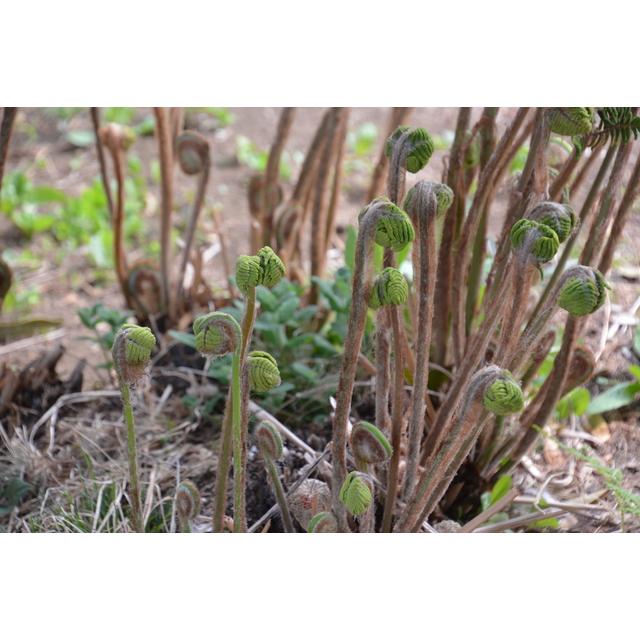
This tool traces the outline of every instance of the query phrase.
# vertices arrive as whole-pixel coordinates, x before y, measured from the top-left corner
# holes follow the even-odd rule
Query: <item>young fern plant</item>
[[[138,468],[135,424],[130,393],[130,387],[141,379],[150,360],[151,353],[156,343],[155,337],[149,329],[132,324],[125,324],[119,331],[115,338],[112,351],[114,366],[118,379],[127,431],[127,447],[129,467],[130,501],[133,527],[136,532],[144,533],[144,526],[142,515]]]
[[[276,499],[279,508],[284,529],[288,533],[293,533],[295,530],[276,462],[282,458],[283,454],[283,443],[280,434],[274,425],[263,420],[255,429],[255,437],[271,482]]]
[[[180,530],[183,533],[192,533],[192,521],[199,515],[201,506],[201,499],[199,491],[193,482],[186,480],[180,483],[177,488],[174,500],[176,513]]]

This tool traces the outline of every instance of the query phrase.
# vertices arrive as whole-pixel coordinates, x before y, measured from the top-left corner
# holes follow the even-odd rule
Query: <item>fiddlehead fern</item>
[[[181,261],[180,274],[184,274],[190,255],[198,220],[203,203],[210,170],[210,147],[205,138],[193,131],[185,131],[177,136],[175,143],[178,160],[182,171],[188,175],[200,175],[197,192],[188,226],[186,239]],[[176,304],[183,304],[183,276],[181,276],[178,283]]]
[[[218,357],[233,352],[231,383],[223,420],[223,431],[218,458],[218,467],[215,480],[214,499],[213,532],[223,532],[226,498],[226,489],[231,458],[232,440],[240,435],[242,422],[241,407],[241,344],[242,332],[240,326],[231,315],[221,312],[212,312],[196,319],[193,326],[195,336],[196,348],[207,357]]]
[[[376,243],[385,248],[389,248],[397,252],[401,251],[411,242],[415,239],[415,232],[410,219],[405,212],[386,198],[382,197],[375,200],[361,211],[358,218],[360,222],[371,206],[383,207],[384,213],[380,218],[376,229],[375,238]]]
[[[573,208],[567,204],[561,204],[553,202],[542,202],[531,210],[528,217],[553,229],[556,233],[561,244],[570,236],[574,229],[576,224],[576,217]]]
[[[582,316],[590,314],[597,310],[604,304],[606,297],[606,289],[610,288],[601,273],[595,269],[583,267],[576,273],[565,280],[559,294],[558,305],[574,316]]]
[[[640,116],[636,115],[633,108],[629,107],[605,107],[597,110],[599,121],[598,125],[594,131],[590,135],[583,139],[576,141],[579,147],[588,146],[593,149],[608,142],[614,145],[627,144],[632,138],[637,139],[640,135]]]
[[[200,514],[201,502],[200,494],[195,484],[188,480],[184,480],[177,486],[175,497],[175,501],[176,513],[181,532],[186,533],[190,533],[192,520]]]
[[[371,292],[369,303],[370,308],[377,310],[382,306],[391,305],[402,305],[407,301],[409,292],[407,280],[400,271],[392,267],[387,267],[383,271],[377,278],[374,283]]]
[[[585,135],[591,133],[594,125],[594,116],[593,109],[589,107],[556,107],[549,109],[548,113],[549,121],[549,125],[552,132],[560,135],[575,136]]]
[[[193,328],[196,349],[205,356],[222,356],[236,351],[240,343],[240,326],[232,316],[223,312],[213,312],[196,318],[193,324]]]
[[[286,268],[280,259],[270,247],[265,246],[254,256],[240,256],[237,261],[236,266],[236,283],[241,292],[246,295],[249,291],[259,285],[263,285],[267,287],[274,287],[286,273]]]
[[[260,351],[254,351],[248,354],[247,360],[250,386],[251,390],[259,392],[266,392],[280,385],[281,383],[280,373],[275,358],[266,352]]]
[[[522,410],[524,406],[524,397],[520,386],[511,375],[508,371],[504,371],[501,375],[485,389],[483,397],[483,404],[486,409],[499,416],[503,416],[518,412]]]
[[[360,516],[366,513],[373,501],[373,496],[369,484],[364,480],[365,475],[357,471],[352,471],[346,477],[340,491],[340,499],[349,513],[355,516]]]
[[[132,511],[132,518],[134,529],[138,532],[143,532],[143,527],[137,461],[137,451],[135,427],[129,387],[140,379],[150,361],[152,351],[156,343],[154,335],[148,328],[126,323],[118,332],[114,341],[112,352],[115,369],[118,377],[127,431],[128,452],[130,483],[130,499]]]
[[[295,531],[284,491],[275,462],[281,458],[283,454],[283,443],[280,434],[275,426],[269,422],[263,421],[256,427],[255,436],[267,470],[271,480],[276,498],[280,511],[285,531],[292,534]]]
[[[557,233],[550,227],[542,223],[526,218],[522,218],[513,225],[511,232],[511,238],[512,246],[517,255],[524,260],[532,261],[536,263],[544,263],[550,261],[554,257],[560,246],[560,242]]]
[[[384,434],[374,425],[365,421],[360,421],[354,426],[350,435],[350,446],[358,466],[362,471],[366,471],[368,464],[378,464],[388,461],[393,452],[393,448]]]
[[[432,138],[424,128],[417,128],[413,129],[408,126],[399,126],[387,140],[385,146],[385,153],[389,159],[393,156],[394,147],[398,144],[405,144],[405,155],[404,168],[411,173],[416,173],[426,166],[432,156],[434,149],[434,144]]]

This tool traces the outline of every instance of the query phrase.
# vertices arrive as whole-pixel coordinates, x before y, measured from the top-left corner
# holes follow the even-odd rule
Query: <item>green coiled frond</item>
[[[564,242],[572,232],[576,223],[576,217],[572,207],[567,204],[563,204],[552,202],[542,202],[532,209],[528,217],[553,229],[556,233],[560,243]]]
[[[253,351],[248,354],[247,361],[250,386],[253,391],[262,392],[268,391],[280,385],[281,383],[280,373],[275,359],[269,353],[262,351]]]
[[[485,391],[483,397],[483,403],[485,407],[494,414],[502,416],[507,415],[521,411],[524,405],[524,397],[520,386],[514,378],[508,372],[504,371],[494,382],[493,381]]]
[[[556,107],[549,110],[549,123],[551,131],[560,135],[577,136],[589,134],[592,130],[594,125],[594,117],[593,109],[589,107]]]
[[[524,257],[532,259],[536,262],[541,263],[547,262],[554,257],[560,246],[560,242],[557,233],[550,227],[544,224],[528,218],[522,218],[513,225],[511,232],[511,240],[514,250]]]
[[[339,496],[340,500],[351,514],[355,516],[359,516],[365,513],[369,508],[373,500],[373,496],[370,488],[364,478],[364,474],[356,471],[351,471],[346,477],[340,491]]]
[[[573,275],[567,277],[561,288],[557,304],[574,316],[584,316],[592,313],[602,306],[606,298],[606,289],[609,288],[603,276],[598,270],[587,267],[581,267],[572,270]]]
[[[250,289],[259,285],[263,285],[269,288],[275,286],[286,273],[286,269],[283,263],[280,259],[270,247],[265,246],[254,256],[240,256],[236,263],[236,283],[241,292],[247,294]]]
[[[398,270],[388,266],[376,279],[373,285],[369,302],[369,306],[373,309],[377,309],[382,306],[389,305],[402,305],[407,301],[409,289],[405,276]]]
[[[195,345],[197,350],[204,355],[213,356],[221,356],[235,351],[240,342],[241,330],[237,321],[229,314],[222,312],[210,312],[212,313],[197,317],[193,324],[193,330],[195,337]]]
[[[124,324],[119,331],[114,341],[112,353],[116,370],[123,382],[133,384],[143,375],[145,367],[149,364],[152,351],[156,344],[156,339],[150,329],[133,324]]]
[[[426,166],[432,155],[434,150],[434,144],[432,138],[424,128],[418,128],[412,129],[407,126],[399,126],[387,140],[385,146],[385,154],[391,158],[396,144],[404,144],[407,148],[406,153],[405,166],[406,170],[412,173],[416,173]]]
[[[375,238],[376,243],[385,248],[392,248],[395,252],[400,251],[415,239],[415,232],[409,216],[401,209],[385,197],[381,197],[374,200],[359,213],[358,219],[361,220],[370,207],[377,207],[382,206],[384,215],[381,216],[377,224]]]

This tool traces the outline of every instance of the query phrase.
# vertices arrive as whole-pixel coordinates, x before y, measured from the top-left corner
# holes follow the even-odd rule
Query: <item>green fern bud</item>
[[[511,239],[512,245],[515,250],[524,251],[527,256],[540,263],[548,262],[554,257],[560,246],[560,242],[557,234],[552,228],[544,224],[528,218],[522,218],[513,225],[511,232]]]
[[[385,248],[392,248],[395,252],[400,251],[415,239],[415,232],[410,219],[406,213],[385,197],[381,197],[374,200],[359,213],[358,219],[361,220],[370,207],[383,207],[384,214],[379,219],[376,227],[375,242]]]
[[[269,353],[261,351],[253,351],[248,354],[247,361],[250,386],[253,391],[262,392],[268,391],[280,385],[281,383],[280,373],[275,359]]]
[[[578,272],[575,268],[576,275],[572,275],[567,278],[561,288],[558,300],[559,306],[575,316],[583,316],[593,313],[603,305],[606,298],[606,291],[609,287],[601,273],[596,269],[580,267]]]
[[[441,216],[449,209],[453,201],[454,197],[452,189],[445,184],[426,181],[419,181],[408,191],[403,204],[405,210],[413,215],[417,213],[411,210],[417,202],[422,192],[426,189],[432,189],[436,197],[436,215]]]
[[[236,320],[227,313],[219,312],[210,312],[212,313],[197,317],[193,324],[193,330],[195,337],[195,345],[197,350],[204,355],[211,356],[220,356],[234,352],[239,344],[241,331],[240,327]]]
[[[190,532],[191,528],[191,521],[200,514],[201,502],[200,494],[194,483],[188,480],[184,480],[178,486],[176,490],[175,499],[176,512],[182,532]]]
[[[364,478],[364,474],[356,471],[351,471],[347,476],[340,490],[339,496],[340,500],[351,514],[355,516],[359,516],[365,513],[371,505],[373,500],[373,496],[370,488]]]
[[[551,131],[560,135],[574,136],[585,135],[591,132],[594,126],[593,115],[593,110],[588,107],[557,107],[549,109],[549,123]]]
[[[278,460],[282,457],[284,448],[282,438],[277,428],[271,423],[267,421],[262,421],[257,426],[254,433],[260,450],[264,456],[268,456],[271,460]]]
[[[260,259],[256,256],[241,255],[236,262],[236,283],[239,289],[242,293],[246,294],[261,283],[262,274],[261,263]]]
[[[270,247],[266,246],[258,250],[257,257],[260,261],[261,273],[260,284],[270,288],[276,285],[286,273],[286,269],[282,261]]]
[[[308,533],[335,533],[337,530],[337,521],[335,517],[331,512],[324,511],[318,513],[311,518],[308,525],[307,530]]]
[[[567,204],[561,204],[553,202],[542,202],[532,209],[528,217],[553,229],[556,233],[560,242],[563,243],[569,236],[575,227],[576,221],[576,217],[572,208]]]
[[[387,157],[391,157],[396,144],[403,144],[407,146],[407,153],[405,163],[406,170],[412,173],[416,173],[426,166],[432,155],[434,150],[434,144],[432,138],[424,128],[418,128],[412,129],[407,126],[399,126],[387,140],[385,144],[385,153]]]
[[[378,464],[387,461],[391,456],[393,452],[393,448],[381,430],[371,423],[364,421],[360,421],[354,425],[350,437],[350,445],[354,455],[357,459],[369,464]]]
[[[119,331],[114,341],[112,352],[115,367],[119,377],[127,384],[132,384],[138,381],[142,376],[146,367],[150,361],[152,351],[156,343],[155,337],[150,329],[133,324],[124,324]]]
[[[377,278],[373,285],[369,302],[369,306],[373,309],[377,309],[382,306],[389,305],[402,305],[408,300],[408,284],[403,274],[398,270],[388,266]]]
[[[514,378],[509,373],[505,371],[485,390],[483,398],[483,403],[485,407],[494,414],[502,416],[507,415],[521,411],[524,405],[524,397],[520,386]]]

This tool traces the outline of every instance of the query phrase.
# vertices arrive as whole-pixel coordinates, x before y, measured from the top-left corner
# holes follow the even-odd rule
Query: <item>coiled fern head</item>
[[[150,329],[133,324],[124,324],[118,332],[114,341],[112,352],[115,369],[123,383],[132,384],[138,381],[142,376],[146,367],[150,361],[152,351],[156,344],[156,339]]]
[[[556,107],[549,110],[549,123],[551,131],[560,135],[577,136],[589,134],[592,130],[594,125],[594,116],[593,109],[589,107]]]
[[[549,261],[554,257],[560,246],[560,242],[557,233],[550,227],[544,224],[528,218],[522,218],[513,225],[510,236],[513,249],[521,256],[526,259],[539,263],[544,263]]]
[[[276,360],[269,353],[262,351],[253,351],[248,354],[247,359],[248,371],[250,386],[253,391],[260,392],[266,392],[280,385],[281,381],[280,374]]]
[[[415,231],[410,219],[406,212],[401,209],[385,197],[381,197],[375,199],[360,212],[358,218],[360,222],[371,207],[382,207],[382,214],[377,223],[375,237],[375,242],[385,248],[390,248],[397,252],[402,250],[411,242],[415,239]]]
[[[259,285],[262,285],[270,288],[276,285],[285,274],[286,269],[282,261],[270,247],[266,246],[259,250],[255,256],[240,256],[236,263],[236,283],[241,292],[246,294],[253,288]]]
[[[441,216],[447,211],[453,202],[454,196],[452,189],[447,184],[425,181],[419,181],[408,191],[403,204],[405,210],[413,216],[419,214],[419,211],[413,210],[417,207],[422,195],[431,190],[432,190],[436,198],[436,215]]]
[[[197,317],[193,324],[193,330],[195,337],[195,345],[197,350],[204,355],[211,356],[222,356],[236,350],[240,342],[240,336],[241,330],[236,320],[228,314],[223,312],[210,312],[212,313]]]
[[[406,149],[405,169],[411,173],[416,173],[426,166],[432,155],[434,150],[434,144],[432,138],[424,128],[417,128],[413,129],[407,126],[399,126],[387,140],[385,144],[385,153],[389,158],[393,155],[394,150],[397,145],[404,145]]]
[[[184,480],[178,486],[176,490],[175,499],[176,511],[182,531],[189,531],[189,522],[199,515],[201,507],[201,499],[200,494],[195,484],[188,480]]]
[[[499,377],[488,386],[483,395],[483,403],[486,409],[497,415],[502,416],[507,415],[521,411],[524,405],[524,397],[520,386],[508,371],[503,370]]]
[[[556,233],[560,243],[564,242],[572,232],[576,224],[576,218],[573,208],[567,204],[563,204],[552,202],[542,202],[532,209],[528,217],[537,221],[553,229]]]
[[[590,135],[574,138],[574,143],[579,152],[586,146],[595,148],[608,142],[612,144],[627,144],[632,138],[637,140],[640,135],[640,116],[636,115],[632,107],[604,107],[597,110],[599,122]]]
[[[579,267],[571,270],[571,274],[565,280],[560,291],[558,302],[559,306],[575,316],[583,316],[593,313],[604,304],[606,297],[606,291],[609,287],[601,273],[595,269],[587,267]]]
[[[368,464],[378,464],[384,462],[390,458],[393,452],[393,448],[384,434],[374,425],[365,421],[359,421],[353,428],[350,437],[350,446],[356,458]]]
[[[176,146],[178,161],[183,172],[188,175],[194,175],[202,172],[209,163],[209,144],[205,138],[199,134],[193,131],[184,131],[176,138]]]
[[[356,471],[352,471],[347,476],[340,490],[339,496],[340,500],[344,505],[348,512],[355,516],[363,515],[369,508],[373,500],[373,495],[365,475]]]
[[[264,456],[267,456],[273,460],[278,460],[282,457],[284,449],[281,435],[275,426],[271,423],[267,421],[262,421],[257,426],[255,430],[255,436],[260,450]]]
[[[382,306],[391,305],[402,305],[407,301],[409,289],[405,276],[397,269],[390,267],[386,267],[376,279],[373,285],[369,301],[369,306],[373,309],[377,309]]]

